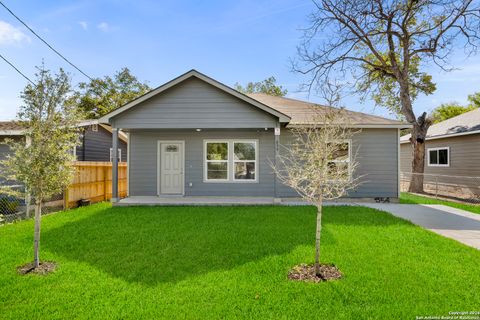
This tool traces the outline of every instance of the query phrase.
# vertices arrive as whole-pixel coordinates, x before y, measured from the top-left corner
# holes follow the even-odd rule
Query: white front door
[[[184,163],[183,158],[183,142],[159,142],[160,154],[160,194],[183,194],[183,185],[184,181],[183,174],[184,169],[183,166]]]

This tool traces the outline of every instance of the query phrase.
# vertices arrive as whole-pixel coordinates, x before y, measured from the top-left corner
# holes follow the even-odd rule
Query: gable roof
[[[146,100],[147,100],[188,79],[195,77],[219,89],[244,101],[262,110],[279,118],[279,121],[284,123],[290,121],[290,117],[277,110],[270,107],[240,92],[221,83],[216,80],[205,75],[193,69],[162,85],[135,99],[123,106],[105,115],[98,120],[103,123],[108,123],[111,118],[132,108]]]
[[[433,125],[429,128],[427,133],[426,140],[444,138],[463,135],[467,135],[480,133],[480,108],[470,111],[449,119]],[[401,137],[401,143],[405,143],[410,141],[411,134],[409,134]]]
[[[23,129],[19,123],[15,121],[0,121],[0,135],[23,135]]]
[[[0,136],[24,136],[24,128],[16,121],[0,121]],[[79,123],[77,127],[83,127],[97,124],[112,134],[112,129],[110,125],[101,124],[96,118],[91,120],[85,120]],[[128,139],[127,135],[123,132],[119,130],[119,138],[123,141],[127,143]]]
[[[311,119],[313,115],[324,110],[330,110],[335,108],[327,106],[299,100],[289,98],[273,96],[261,93],[248,94],[248,96],[265,104],[278,111],[288,115],[291,119],[288,126],[303,125],[311,125]],[[368,114],[349,110],[345,110],[351,124],[356,127],[369,128],[393,127],[402,128],[410,128],[409,124],[402,122]]]

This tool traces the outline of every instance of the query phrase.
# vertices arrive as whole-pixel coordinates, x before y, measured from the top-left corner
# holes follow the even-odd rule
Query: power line
[[[23,77],[27,80],[33,85],[35,85],[35,83],[24,74],[8,60],[2,55],[0,53],[0,58],[2,59],[8,64]]]
[[[77,70],[86,77],[91,80],[93,80],[93,78],[88,75],[84,72],[81,69],[71,62],[68,59],[55,49],[40,36],[22,20],[14,13],[1,1],[0,0],[0,4],[14,17],[21,23],[31,32],[46,45],[65,61]]]

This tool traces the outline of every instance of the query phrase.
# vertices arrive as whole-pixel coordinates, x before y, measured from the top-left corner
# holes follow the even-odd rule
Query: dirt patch
[[[55,270],[57,266],[55,262],[47,261],[45,261],[40,263],[39,267],[35,268],[33,262],[17,267],[17,272],[22,275],[31,274],[46,275],[54,271],[56,271]]]
[[[315,274],[315,270],[314,265],[300,264],[291,269],[288,274],[288,278],[295,281],[314,282],[316,283],[324,281],[335,280],[342,278],[342,274],[335,265],[327,264],[320,264],[320,277]]]

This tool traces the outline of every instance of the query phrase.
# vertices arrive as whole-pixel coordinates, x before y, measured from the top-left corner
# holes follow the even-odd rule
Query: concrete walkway
[[[463,210],[442,205],[428,205],[406,204],[361,203],[357,204],[388,212],[396,216],[407,220],[443,236],[456,240],[462,243],[480,250],[480,215]]]

